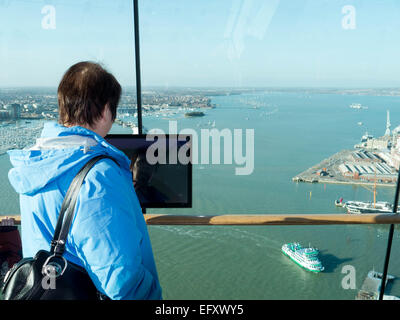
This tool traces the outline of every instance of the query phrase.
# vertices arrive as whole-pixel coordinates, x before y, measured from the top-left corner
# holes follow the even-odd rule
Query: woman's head
[[[116,119],[117,108],[121,94],[121,86],[112,74],[106,71],[103,67],[96,63],[86,61],[77,63],[69,68],[64,75],[58,87],[59,123],[68,126],[78,125],[86,127],[95,127],[102,118],[106,115],[112,122]]]

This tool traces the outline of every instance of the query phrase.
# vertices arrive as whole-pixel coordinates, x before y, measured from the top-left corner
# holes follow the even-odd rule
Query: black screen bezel
[[[187,202],[167,203],[148,203],[144,204],[140,203],[142,208],[160,208],[158,209],[165,208],[192,208],[192,180],[193,182],[192,175],[193,172],[192,167],[192,163],[190,160],[187,166],[187,177],[188,193]],[[125,139],[138,140],[142,139],[146,140],[146,137],[151,136],[160,136],[157,134],[109,134],[104,137],[106,141],[115,147],[108,139],[112,139],[114,138],[121,139]],[[179,136],[176,134],[164,134],[165,138],[170,140],[170,136]],[[186,134],[185,134],[185,136],[191,136]]]

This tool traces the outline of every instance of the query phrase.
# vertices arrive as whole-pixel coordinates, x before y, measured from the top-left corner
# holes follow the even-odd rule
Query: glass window
[[[98,62],[105,66],[110,72],[114,74],[123,87],[124,92],[121,101],[121,109],[128,106],[136,109],[134,94],[135,79],[133,21],[132,3],[128,1],[66,1],[58,0],[47,3],[42,1],[7,1],[0,1],[0,57],[1,61],[0,86],[0,188],[1,215],[19,214],[19,204],[17,195],[8,182],[7,175],[11,165],[5,152],[9,149],[26,147],[34,144],[35,140],[40,134],[44,121],[56,121],[58,114],[57,107],[57,87],[65,71],[76,62],[88,60]],[[124,128],[116,123],[112,129],[117,132]]]
[[[392,203],[400,156],[398,141],[400,114],[398,55],[399,3],[392,1],[252,0],[191,1],[175,0],[141,0],[139,4],[143,118],[145,133],[157,128],[169,133],[191,132],[198,139],[193,148],[193,209],[149,209],[148,213],[203,215],[239,214],[317,214],[357,212],[363,204],[342,205],[349,201],[370,202],[366,206],[385,207],[380,201]],[[376,225],[239,227],[235,226],[150,226],[149,230],[165,299],[354,299],[371,269],[382,272],[387,240],[388,226]],[[137,122],[132,1],[36,1],[0,0],[0,215],[19,214],[18,196],[8,182],[7,174],[11,166],[5,151],[25,147],[34,142],[44,121],[57,121],[57,86],[66,68],[79,61],[88,60],[100,62],[122,83],[123,91],[117,120],[111,133],[131,133]],[[319,247],[319,260],[326,269],[318,275],[301,268],[282,253],[282,244],[293,242]],[[388,274],[396,275],[400,262],[396,249],[399,243],[399,236],[395,234]],[[400,284],[393,282],[385,293],[400,297]]]
[[[141,52],[144,98],[159,106],[159,111],[143,118],[146,129],[161,128],[167,132],[172,122],[174,130],[193,129],[199,138],[199,161],[193,167],[193,209],[148,210],[152,213],[167,213],[208,215],[231,214],[346,214],[346,208],[339,206],[346,201],[374,201],[374,181],[377,181],[376,201],[394,202],[393,179],[397,179],[394,156],[389,155],[385,148],[396,141],[396,132],[388,139],[384,137],[389,116],[393,131],[400,116],[397,106],[399,102],[398,81],[396,57],[399,51],[397,36],[399,6],[392,1],[348,1],[221,1],[140,1]],[[375,268],[382,272],[388,226],[342,226],[225,227],[151,226],[153,240],[158,254],[161,279],[167,289],[165,293],[166,298],[303,299],[354,299],[369,271]],[[294,241],[319,247],[319,257],[325,269],[319,276],[304,270],[281,254],[281,245]],[[215,148],[220,157],[212,158],[214,141],[207,146],[201,130],[218,130],[221,144]],[[354,161],[355,152],[366,149],[373,156]],[[358,145],[367,133],[376,139],[370,141],[367,149]],[[399,258],[392,252],[390,271],[394,270]],[[354,166],[351,174],[341,169],[340,164]],[[171,102],[163,106],[155,100],[155,96]],[[391,294],[400,295],[400,288],[393,284]],[[200,96],[207,99],[206,106],[196,103]],[[385,173],[379,171],[380,165],[389,167]],[[355,176],[356,168],[367,170]],[[183,274],[178,281],[172,274]],[[245,166],[250,170],[238,174]],[[242,159],[234,156],[241,151]],[[373,141],[377,149],[371,149]]]

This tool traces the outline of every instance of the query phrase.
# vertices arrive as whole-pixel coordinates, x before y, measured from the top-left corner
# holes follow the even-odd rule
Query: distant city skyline
[[[148,0],[139,2],[142,82],[143,88],[162,87],[296,87],[366,88],[400,87],[400,66],[397,62],[400,52],[397,34],[400,29],[400,3],[395,0],[328,0],[246,0],[218,1]],[[124,87],[135,86],[134,49],[132,0],[98,1],[59,0],[39,1],[0,0],[0,87],[56,87],[67,68],[78,61],[87,60],[100,62],[113,73]]]

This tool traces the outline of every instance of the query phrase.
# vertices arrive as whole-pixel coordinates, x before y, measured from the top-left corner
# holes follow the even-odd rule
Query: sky
[[[400,82],[400,35],[400,0],[195,0],[139,0],[142,87],[159,86],[214,87],[400,87]],[[131,0],[0,0],[0,87],[35,86],[57,86],[64,72],[74,63],[85,60],[100,62],[113,73],[123,86],[135,86],[133,11]]]

